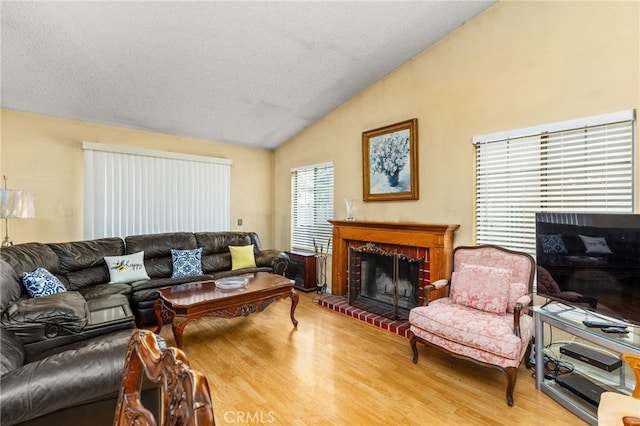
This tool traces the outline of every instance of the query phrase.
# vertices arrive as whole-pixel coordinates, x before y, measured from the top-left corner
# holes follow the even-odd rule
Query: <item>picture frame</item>
[[[373,201],[419,200],[418,183],[418,150],[417,117],[405,121],[363,132],[362,137],[363,177],[363,201]]]

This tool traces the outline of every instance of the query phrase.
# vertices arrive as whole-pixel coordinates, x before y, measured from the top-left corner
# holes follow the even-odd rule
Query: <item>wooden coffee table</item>
[[[265,272],[259,272],[254,274],[242,275],[249,278],[248,286],[232,290],[222,290],[216,286],[215,280],[204,281],[182,284],[158,290],[159,298],[154,304],[154,310],[157,322],[155,333],[159,334],[165,322],[171,322],[173,334],[178,348],[182,348],[182,337],[184,329],[189,321],[196,320],[204,316],[210,316],[226,318],[245,316],[262,311],[274,301],[287,297],[291,299],[290,319],[295,328],[298,323],[294,316],[295,309],[298,303],[299,297],[293,287],[293,281],[283,276]],[[180,320],[173,321],[177,316]]]

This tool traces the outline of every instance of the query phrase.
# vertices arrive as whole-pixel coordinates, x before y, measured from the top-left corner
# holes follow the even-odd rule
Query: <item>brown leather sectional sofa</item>
[[[123,376],[127,347],[133,328],[111,332],[30,356],[26,355],[23,344],[13,332],[0,327],[0,345],[2,349],[0,368],[0,420],[3,426],[21,425],[26,426],[79,425],[112,425]],[[147,383],[143,389],[142,396],[144,406],[157,416],[160,412],[161,400],[160,388],[155,384]]]
[[[154,234],[61,243],[26,243],[0,249],[0,326],[2,350],[0,354],[0,403],[2,424],[57,424],[64,419],[74,424],[102,424],[98,419],[112,419],[129,335],[136,325],[140,327],[156,324],[153,308],[158,288],[177,284],[261,271],[284,274],[290,260],[284,252],[262,248],[258,235],[251,232],[180,232],[174,233]],[[110,274],[103,257],[133,254],[144,250],[144,265],[149,278],[129,283],[110,283]],[[45,297],[31,298],[21,282],[22,273],[34,271],[38,267],[45,268],[62,282],[67,291]],[[177,278],[172,278],[173,261],[170,249],[188,250],[202,248],[202,275]],[[231,271],[230,246],[243,246],[253,244],[256,267]],[[89,382],[95,391],[82,391]],[[26,386],[25,380],[37,386]],[[90,373],[83,376],[83,369]]]

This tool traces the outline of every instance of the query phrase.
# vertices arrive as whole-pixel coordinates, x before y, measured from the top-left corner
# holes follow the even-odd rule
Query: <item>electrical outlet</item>
[[[240,218],[238,218],[237,221],[237,226],[242,226],[243,222],[244,221]]]

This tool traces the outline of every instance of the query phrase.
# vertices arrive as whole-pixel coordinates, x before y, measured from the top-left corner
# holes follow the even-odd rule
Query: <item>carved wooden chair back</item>
[[[629,354],[623,354],[622,357],[625,362],[631,367],[634,373],[635,377],[635,385],[634,390],[631,396],[636,399],[640,399],[640,356]],[[640,426],[640,410],[637,416],[623,416],[623,424],[626,426]]]
[[[163,426],[206,426],[215,424],[208,382],[204,375],[190,368],[187,356],[179,348],[171,347],[161,350],[153,332],[146,330],[136,330],[130,339],[125,362],[125,372],[117,404],[114,426],[142,425],[155,426],[159,423]],[[151,381],[160,384],[162,396],[160,419],[156,420],[152,412],[143,407],[140,396],[143,380],[145,376]]]
[[[629,365],[634,373],[635,377],[635,387],[632,396],[637,399],[640,399],[640,356],[635,355],[631,354],[623,354],[622,357],[625,362]]]
[[[635,376],[635,386],[631,395],[626,395],[616,392],[604,392],[601,396],[600,403],[597,410],[598,424],[602,426],[616,424],[622,424],[625,426],[640,426],[640,356],[626,353],[621,357],[631,368]]]

